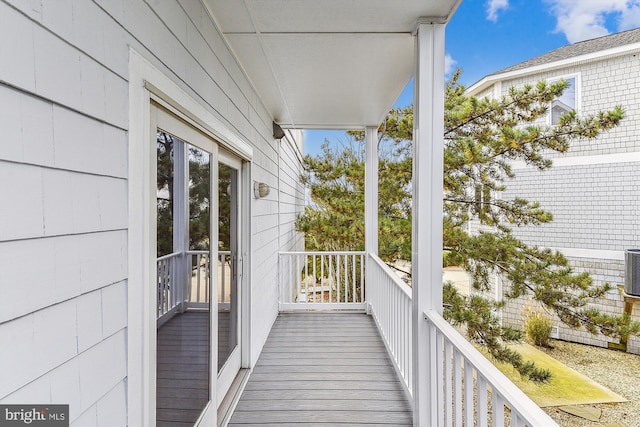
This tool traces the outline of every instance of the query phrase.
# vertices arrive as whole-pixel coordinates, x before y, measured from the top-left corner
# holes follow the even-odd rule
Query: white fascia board
[[[468,88],[466,92],[470,94],[478,93],[484,90],[489,86],[497,81],[501,81],[532,74],[590,62],[612,58],[636,51],[640,51],[640,43],[634,43],[614,48],[591,53],[562,60],[538,65],[499,74],[491,75],[485,77]]]

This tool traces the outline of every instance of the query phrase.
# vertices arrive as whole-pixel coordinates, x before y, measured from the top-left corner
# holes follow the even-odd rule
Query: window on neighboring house
[[[577,109],[577,77],[575,76],[562,78],[570,84],[565,90],[561,96],[553,100],[551,105],[550,112],[551,124],[554,125],[558,123],[561,116],[566,113]],[[553,84],[553,81],[549,82]]]
[[[475,184],[475,200],[474,207],[479,219],[482,224],[486,224],[489,217],[491,198],[491,192],[489,187],[485,185],[479,184]]]

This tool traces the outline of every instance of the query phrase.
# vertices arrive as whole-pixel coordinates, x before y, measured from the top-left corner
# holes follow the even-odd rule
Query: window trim
[[[575,73],[569,73],[557,76],[552,77],[547,79],[547,84],[552,84],[561,80],[575,79],[574,90],[575,95],[574,104],[575,104],[574,109],[579,116],[582,110],[582,104],[581,100],[582,96],[581,91],[581,74],[577,72]],[[550,126],[555,126],[552,120],[552,110],[550,107],[546,117],[546,123]]]

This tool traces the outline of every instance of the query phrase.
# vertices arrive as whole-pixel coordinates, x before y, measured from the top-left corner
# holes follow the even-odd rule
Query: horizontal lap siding
[[[278,228],[278,146],[271,136],[271,119],[199,1],[87,0],[44,2],[0,0],[0,28],[12,37],[0,37],[0,58],[11,58],[0,62],[0,129],[4,130],[0,150],[0,342],[14,342],[0,350],[0,403],[28,401],[70,403],[72,425],[124,425],[126,421],[126,373],[127,241],[128,101],[129,47],[134,48],[226,125],[252,145],[255,154],[250,178],[268,183],[273,189],[268,201],[252,199],[253,257],[252,285],[255,295],[252,317],[256,326],[277,315],[277,259],[279,233]],[[255,327],[252,336],[255,355],[268,335],[267,327]]]

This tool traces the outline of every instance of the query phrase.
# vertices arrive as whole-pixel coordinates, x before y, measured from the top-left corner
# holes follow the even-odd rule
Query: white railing
[[[376,323],[400,377],[403,381],[408,392],[412,394],[413,384],[412,355],[412,331],[413,327],[412,312],[412,289],[397,276],[377,255],[369,254],[367,265],[367,297],[371,313]]]
[[[183,283],[186,279],[182,275],[185,270],[180,268],[184,261],[183,253],[173,253],[157,258],[157,289],[158,293],[157,306],[157,318],[160,319],[164,316],[179,309],[181,304],[184,300],[183,289]]]
[[[189,308],[200,308],[207,307],[210,301],[211,292],[209,251],[188,251],[173,253],[157,258],[157,278],[158,300],[157,310],[158,326],[165,322],[174,312],[183,311]],[[218,301],[221,308],[228,308],[231,290],[231,253],[227,251],[218,251]]]
[[[435,383],[430,385],[431,393],[437,393],[436,401],[440,404],[437,409],[438,425],[455,426],[462,426],[465,420],[475,420],[478,427],[488,426],[490,422],[492,426],[535,427],[557,426],[557,424],[475,348],[438,313],[430,310],[424,315],[428,325],[428,336],[431,354],[435,356]]]
[[[190,290],[187,301],[190,307],[195,307],[208,304],[210,297],[210,262],[209,251],[186,251],[191,259],[191,277]],[[219,304],[229,304],[231,288],[231,251],[218,251],[218,300]]]
[[[365,285],[364,281],[366,252],[280,252],[280,311],[297,310],[327,310],[336,309],[365,311]]]

